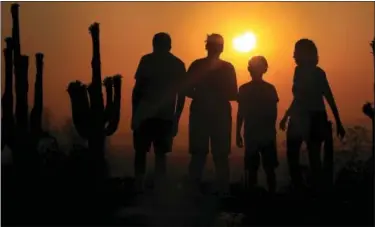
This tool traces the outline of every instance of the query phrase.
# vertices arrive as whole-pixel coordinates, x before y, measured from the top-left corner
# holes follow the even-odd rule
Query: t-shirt
[[[166,120],[173,120],[175,112],[177,94],[181,92],[181,87],[184,81],[186,73],[185,64],[178,58],[169,52],[167,53],[153,53],[145,55],[141,59],[135,75],[136,83],[133,92],[133,119],[133,123],[136,125],[145,119],[156,118]]]
[[[329,92],[330,88],[324,70],[318,67],[316,67],[309,69],[304,69],[300,67],[296,67],[293,82],[293,88],[292,88],[294,99],[294,104],[297,111],[309,112],[312,111],[325,111],[324,99],[323,98],[325,93]]]
[[[262,81],[252,81],[247,83],[243,85],[239,88],[238,100],[239,104],[239,113],[244,117],[245,140],[248,138],[254,141],[267,141],[275,139],[276,131],[275,124],[276,126],[277,110],[277,104],[279,100],[277,92],[273,85],[265,81],[261,80]]]
[[[194,61],[188,69],[187,92],[193,99],[193,102],[197,103],[201,106],[203,106],[210,110],[214,110],[222,105],[227,106],[227,103],[231,100],[235,100],[237,93],[237,80],[235,70],[231,63],[218,59],[201,58]]]
[[[310,134],[312,121],[311,117],[317,114],[326,114],[326,110],[324,102],[324,95],[329,95],[331,91],[326,75],[323,69],[316,67],[308,68],[304,68],[297,66],[295,69],[292,92],[293,90],[293,101],[288,111],[290,116],[294,122],[293,127],[293,133],[296,133],[296,135],[301,136],[308,138]]]

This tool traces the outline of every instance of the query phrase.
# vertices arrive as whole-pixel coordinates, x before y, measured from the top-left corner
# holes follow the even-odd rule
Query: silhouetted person
[[[336,122],[337,134],[342,139],[345,135],[345,131],[341,122],[336,104],[324,70],[318,67],[318,51],[313,41],[306,39],[301,39],[295,45],[294,58],[297,65],[295,69],[293,85],[292,89],[294,98],[292,103],[280,123],[280,129],[285,130],[287,121],[289,120],[287,132],[287,155],[290,173],[293,185],[298,188],[302,185],[302,179],[299,167],[299,155],[302,142],[306,142],[308,150],[310,167],[312,173],[313,185],[316,189],[321,182],[322,165],[321,162],[321,147],[327,135],[328,127],[331,127],[328,121],[326,109],[324,103],[324,97],[332,110]]]
[[[135,152],[135,157],[134,168],[138,190],[143,190],[143,184],[146,167],[146,156],[153,144],[155,154],[155,170],[158,182],[166,174],[166,154],[171,151],[174,136],[177,134],[180,117],[183,110],[185,100],[185,96],[180,92],[180,88],[185,77],[186,71],[184,63],[170,52],[171,48],[171,39],[169,35],[165,33],[157,33],[153,39],[153,52],[142,57],[135,75],[136,82],[133,90],[132,101],[133,107],[132,118],[133,141]]]
[[[224,41],[222,36],[218,34],[212,34],[207,37],[206,45],[207,57],[195,60],[188,69],[188,87],[187,96],[193,99],[190,107],[189,130],[189,149],[191,156],[191,160],[189,166],[189,174],[196,186],[201,180],[202,175],[210,145],[215,166],[217,181],[219,188],[219,193],[226,194],[229,192],[229,163],[228,159],[231,149],[231,130],[232,126],[231,107],[230,101],[235,101],[237,98],[237,81],[234,67],[231,63],[224,61],[219,58],[223,50]]]
[[[370,103],[366,103],[363,107],[362,111],[363,111],[364,114],[372,120],[374,120],[374,109],[371,105]]]
[[[278,165],[276,145],[276,126],[278,95],[275,87],[271,84],[263,80],[263,74],[267,72],[268,66],[267,60],[262,56],[255,56],[250,59],[248,66],[248,70],[252,79],[250,82],[246,83],[239,88],[238,101],[239,106],[237,116],[236,142],[237,146],[241,148],[245,145],[245,162],[246,180],[251,189],[257,182],[257,173],[261,159],[263,168],[267,176],[267,180],[269,192],[275,193],[276,189],[276,180],[275,169]],[[241,130],[244,122],[244,144],[241,134]]]

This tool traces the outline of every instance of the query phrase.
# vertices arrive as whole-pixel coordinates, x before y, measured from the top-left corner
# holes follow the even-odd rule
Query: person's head
[[[220,56],[220,55],[223,51],[224,41],[223,37],[219,34],[216,34],[214,33],[210,35],[207,35],[206,45],[205,47],[207,51],[209,56]]]
[[[248,63],[248,70],[252,78],[256,80],[258,79],[262,79],[263,74],[267,72],[268,68],[268,63],[265,57],[263,56],[255,56],[251,58]]]
[[[157,52],[169,52],[171,49],[171,38],[169,34],[162,32],[155,34],[153,38],[152,45],[153,43],[153,50]]]
[[[301,39],[295,43],[294,56],[295,61],[298,66],[317,66],[319,61],[317,48],[315,44],[312,40],[306,39]]]

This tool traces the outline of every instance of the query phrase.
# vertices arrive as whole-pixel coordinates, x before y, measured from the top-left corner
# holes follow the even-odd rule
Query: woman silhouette
[[[324,70],[318,67],[318,51],[314,42],[308,39],[301,39],[295,44],[294,57],[297,66],[296,66],[294,75],[292,93],[293,91],[293,101],[280,123],[280,129],[285,130],[287,121],[289,120],[287,132],[287,154],[289,169],[293,186],[298,187],[302,186],[302,178],[299,166],[299,155],[302,142],[306,142],[309,155],[309,162],[312,175],[314,189],[318,187],[321,180],[321,147],[330,126],[327,115],[326,109],[324,103],[324,98],[326,99],[333,113],[336,124],[338,137],[342,139],[345,135],[345,131],[342,125],[337,107]]]

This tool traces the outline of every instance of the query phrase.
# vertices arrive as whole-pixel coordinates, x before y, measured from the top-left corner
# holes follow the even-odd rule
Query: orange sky
[[[279,113],[282,114],[291,100],[291,90],[294,62],[292,57],[294,44],[299,38],[309,38],[315,41],[319,49],[321,67],[325,69],[336,99],[344,123],[368,122],[361,114],[361,106],[366,101],[372,101],[373,66],[369,43],[374,36],[374,3],[370,2],[245,2],[116,2],[25,2],[20,4],[20,16],[22,53],[33,56],[36,52],[43,52],[45,56],[45,106],[52,110],[55,122],[59,122],[70,115],[70,104],[66,89],[69,82],[77,79],[88,82],[91,77],[91,40],[87,27],[94,21],[100,22],[101,35],[102,73],[109,76],[118,73],[124,76],[121,124],[118,135],[130,132],[130,106],[131,91],[134,84],[133,76],[141,56],[151,51],[151,41],[153,34],[162,31],[168,32],[172,36],[173,53],[180,57],[188,67],[192,61],[205,55],[204,42],[207,33],[221,33],[225,39],[225,48],[222,58],[231,61],[236,68],[239,86],[248,80],[246,69],[247,60],[254,54],[263,54],[268,60],[270,66],[265,78],[276,86],[280,97]],[[257,49],[247,54],[234,52],[231,40],[237,35],[247,31],[254,32],[257,38]],[[11,34],[11,26],[10,3],[1,2],[2,40]],[[180,134],[176,143],[185,144],[189,101],[183,115]],[[30,91],[32,95],[35,67],[33,63],[29,71],[31,75]],[[234,114],[237,107],[234,103]],[[2,82],[4,72],[2,67]]]

